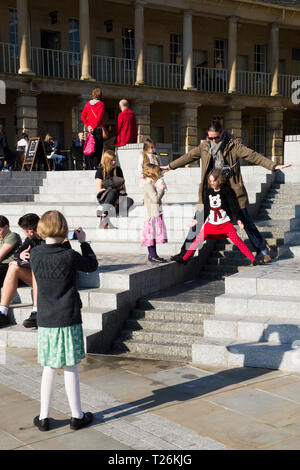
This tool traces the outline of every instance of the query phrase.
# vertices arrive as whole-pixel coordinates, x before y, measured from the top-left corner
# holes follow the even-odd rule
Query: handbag
[[[104,127],[106,126],[102,126],[102,136],[103,140],[107,140],[109,138],[109,134],[106,128]],[[95,112],[94,113],[93,109],[91,109],[92,113],[93,113],[95,118],[97,118]]]
[[[92,155],[95,151],[95,141],[94,137],[92,133],[89,133],[85,142],[83,150],[83,154],[87,156]]]
[[[102,184],[103,188],[107,189],[109,188],[113,189],[117,189],[124,185],[125,181],[124,178],[116,176],[115,176],[105,179]]]

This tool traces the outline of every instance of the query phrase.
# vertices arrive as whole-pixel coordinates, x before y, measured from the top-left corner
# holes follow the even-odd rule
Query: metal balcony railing
[[[228,70],[224,69],[210,68],[198,67],[194,67],[194,82],[195,86],[199,91],[206,92],[223,93],[227,93],[228,89]]]
[[[118,58],[114,57],[109,57],[93,55],[92,58],[92,75],[98,82],[112,83],[124,85],[134,85],[135,81],[136,73],[136,61],[131,59]]]
[[[286,75],[279,75],[279,86],[278,84],[280,96],[281,95],[287,97],[291,97],[294,92],[295,92],[298,87],[299,90],[300,86],[300,76]],[[296,81],[299,83],[295,84],[295,88],[292,87],[293,82],[297,82]]]
[[[32,47],[31,52],[32,71],[38,76],[43,76],[57,78],[70,79],[79,80],[81,75],[81,67],[80,54],[67,51],[55,50],[42,48]]]
[[[270,95],[271,91],[271,74],[269,73],[256,72],[242,71],[237,71],[237,91],[243,94],[250,95],[262,96],[266,96]]]
[[[145,80],[147,85],[155,87],[173,89],[183,89],[183,65],[179,65],[170,63],[158,63],[148,61],[150,62],[145,62]]]
[[[19,57],[18,46],[12,44],[0,43],[0,72],[5,73],[14,73],[14,74],[18,73],[19,65]]]

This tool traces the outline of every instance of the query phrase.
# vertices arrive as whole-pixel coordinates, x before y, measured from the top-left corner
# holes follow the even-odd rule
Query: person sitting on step
[[[115,154],[112,150],[107,150],[103,155],[101,164],[97,170],[95,177],[97,186],[97,198],[99,203],[102,207],[102,209],[97,211],[97,216],[101,218],[99,228],[106,229],[116,228],[110,223],[110,217],[118,215],[127,217],[129,209],[133,204],[133,200],[127,196],[126,192],[125,181],[121,167],[116,166],[117,158]]]
[[[186,247],[186,252],[171,257],[171,259],[177,262],[186,264],[188,260],[192,257],[199,246],[207,239],[212,239],[216,240],[225,238],[229,238],[254,265],[264,264],[260,257],[256,259],[245,243],[240,238],[237,234],[233,224],[234,220],[242,231],[244,226],[240,218],[240,208],[235,194],[228,184],[224,175],[221,169],[213,169],[208,176],[208,183],[209,187],[204,194],[204,224],[199,233],[189,247]],[[191,226],[198,224],[198,220],[194,219],[191,224]]]
[[[10,261],[13,261],[14,253],[19,247],[22,243],[21,239],[19,234],[11,232],[9,225],[9,220],[4,216],[0,214],[0,287],[2,288],[4,280],[8,270]]]
[[[36,231],[39,218],[36,214],[29,213],[19,219],[18,224],[23,232],[26,236],[26,239],[16,252],[13,260],[9,265],[3,284],[3,288],[1,289],[0,312],[0,328],[10,325],[8,314],[9,307],[16,293],[20,280],[28,286],[32,286],[32,273],[29,262],[30,256],[30,250],[41,243],[41,239],[38,235]],[[37,293],[33,288],[33,309],[30,317],[22,323],[26,327],[36,327],[37,303]]]

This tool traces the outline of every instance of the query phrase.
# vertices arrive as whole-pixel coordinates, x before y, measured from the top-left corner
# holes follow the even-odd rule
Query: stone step
[[[295,213],[294,209],[293,209],[289,211],[270,209],[264,210],[264,209],[259,211],[257,218],[260,219],[268,219],[269,218],[273,220],[279,219],[283,219],[283,215],[287,220],[294,217]]]
[[[165,333],[169,334],[173,333],[178,334],[186,334],[188,335],[195,334],[203,336],[203,323],[189,323],[175,322],[154,320],[144,319],[137,320],[129,318],[126,323],[126,330],[133,331],[142,332]]]
[[[283,245],[279,247],[279,249],[278,254],[279,258],[300,258],[300,245],[292,246],[287,245]]]
[[[96,195],[94,192],[88,193],[81,193],[77,192],[75,193],[60,193],[59,198],[60,204],[67,202],[75,202],[73,203],[85,202],[96,203]],[[167,193],[163,199],[163,203],[174,203],[178,202],[178,200],[182,203],[191,203],[196,204],[198,199],[196,191],[195,193],[186,193],[181,196],[180,199],[176,193],[172,194]],[[57,194],[48,194],[36,194],[34,197],[34,201],[37,202],[56,203],[58,198]]]
[[[104,288],[98,289],[79,289],[81,300],[84,308],[89,307],[87,308],[94,307],[102,309],[109,309],[113,310],[122,308],[129,303],[129,291],[125,290],[121,290]]]
[[[246,295],[251,295],[255,296],[259,295],[266,296],[281,296],[286,298],[291,297],[296,297],[300,290],[300,277],[295,266],[294,271],[290,269],[288,271],[282,272],[285,267],[283,261],[279,260],[273,264],[262,266],[258,266],[241,274],[232,277],[226,282],[225,289],[225,293],[228,294],[242,293]]]
[[[1,204],[6,203],[12,203],[25,202],[29,202],[34,201],[34,194],[8,194],[4,193],[6,194],[0,194],[0,196]]]
[[[237,252],[236,256],[226,257],[211,256],[206,262],[210,265],[217,266],[221,265],[232,266],[249,266],[251,265],[251,261],[247,258],[244,256],[240,256]]]
[[[116,310],[110,310],[92,307],[86,307],[81,310],[82,319],[83,323],[83,328],[89,330],[95,330],[99,331],[102,330],[103,320],[104,319],[109,316],[111,317],[116,315]],[[12,324],[22,325],[23,321],[29,317],[31,313],[32,309],[32,305],[24,304],[19,304],[14,306],[9,309],[9,317]]]
[[[287,344],[281,344],[269,342],[247,342],[216,338],[204,338],[192,345],[192,361],[201,364],[222,367],[255,367],[300,372],[300,348],[291,349],[291,345]]]
[[[143,247],[135,241],[120,240],[118,241],[111,241],[108,239],[105,241],[96,241],[92,240],[92,246],[93,250],[97,253],[114,254],[120,254],[145,255],[145,262],[148,255],[147,248]],[[180,242],[170,242],[163,244],[157,246],[157,251],[159,255],[166,258],[179,252],[182,245],[183,240],[181,238]],[[77,241],[72,241],[71,244],[74,249],[79,250],[79,245]]]
[[[203,319],[203,329],[205,338],[215,338],[232,339],[245,341],[264,342],[275,342],[283,344],[291,344],[298,340],[300,346],[300,320],[289,320],[279,317],[275,319],[268,317],[258,317],[252,316],[246,317],[242,317],[238,315],[213,315]]]
[[[27,185],[29,186],[5,186],[5,188],[1,188],[0,190],[0,194],[1,202],[3,196],[24,195],[31,195],[38,194],[39,192],[39,186]]]
[[[158,310],[159,309],[148,310],[134,309],[131,313],[131,321],[141,321],[148,320],[146,321],[168,322],[172,323],[172,322],[189,324],[192,326],[202,324],[203,319],[206,315],[210,315],[212,313],[206,313],[192,312],[190,313],[186,312],[182,312],[179,310],[170,311]]]
[[[244,271],[244,270],[249,268],[249,266],[247,265],[243,265],[223,264],[225,265],[219,264],[208,264],[203,268],[202,273],[206,273],[210,272],[215,273],[220,273],[226,275],[230,275],[238,273]]]
[[[152,330],[146,331],[143,330],[135,331],[123,329],[119,339],[126,341],[130,340],[137,341],[148,344],[176,344],[182,346],[191,346],[196,341],[199,336],[197,333],[193,334],[186,334],[186,332],[180,333],[165,332],[151,331]]]
[[[215,298],[215,314],[237,314],[243,316],[247,316],[251,315],[258,316],[265,316],[280,317],[290,319],[300,319],[300,297],[295,296],[265,295],[231,294],[227,293]]]
[[[192,356],[192,350],[191,346],[180,346],[176,344],[148,344],[136,341],[126,341],[118,340],[114,342],[114,347],[113,352],[117,353],[122,352],[128,352],[149,357],[152,355],[156,356],[158,358],[164,357],[170,359],[175,359],[179,358],[189,360],[191,360]]]
[[[37,349],[37,329],[27,329],[19,325],[14,325],[4,328],[0,329],[0,344],[4,347],[18,348],[27,349]],[[86,353],[99,353],[100,351],[99,345],[101,344],[101,332],[97,331],[89,330],[83,330],[85,349]]]
[[[145,310],[150,311],[150,309],[155,309],[155,311],[170,312],[176,312],[185,313],[185,312],[190,314],[194,313],[199,314],[207,314],[214,313],[215,308],[214,304],[210,303],[202,302],[197,303],[191,302],[169,301],[169,302],[152,299],[142,298],[137,301],[137,308],[140,310]]]

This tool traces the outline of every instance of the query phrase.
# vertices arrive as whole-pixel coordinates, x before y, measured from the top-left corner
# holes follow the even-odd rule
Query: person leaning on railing
[[[211,122],[207,129],[207,139],[186,154],[175,160],[167,166],[161,168],[165,171],[174,170],[187,164],[201,159],[201,182],[199,186],[199,199],[198,204],[203,204],[203,196],[204,192],[207,188],[207,176],[212,169],[217,168],[229,171],[228,178],[228,182],[235,193],[240,207],[241,213],[240,217],[246,232],[257,254],[258,258],[262,258],[265,263],[271,262],[271,258],[265,241],[255,225],[249,213],[247,208],[249,204],[247,192],[244,184],[240,168],[239,159],[242,158],[252,164],[261,166],[272,171],[280,170],[292,166],[291,164],[282,165],[278,165],[268,158],[243,145],[240,140],[227,132],[223,130],[221,123],[215,120]],[[185,254],[186,250],[186,244],[194,240],[196,231],[196,227],[190,230],[186,239],[181,249],[181,254]]]

